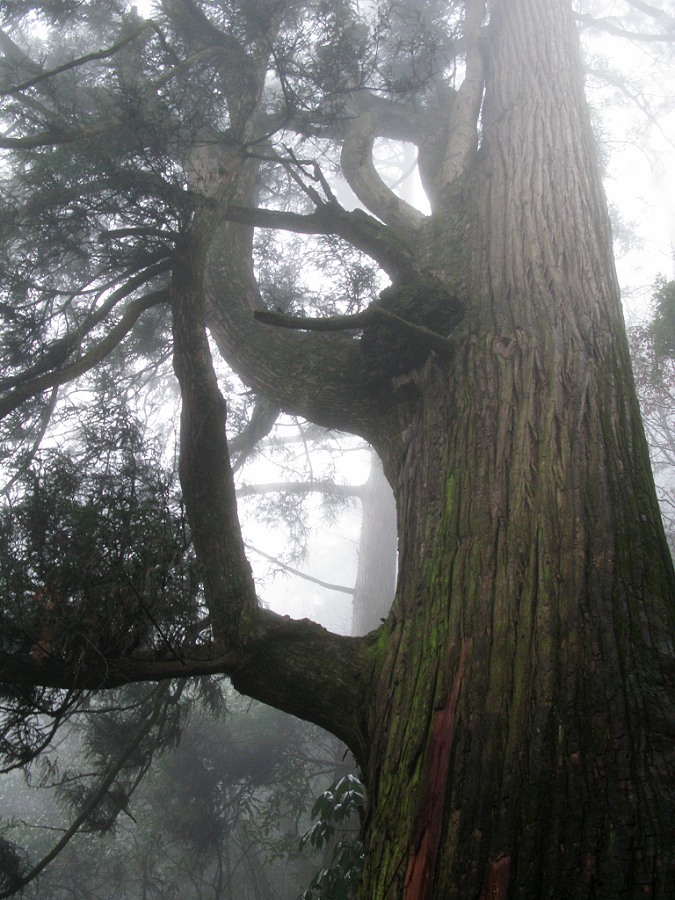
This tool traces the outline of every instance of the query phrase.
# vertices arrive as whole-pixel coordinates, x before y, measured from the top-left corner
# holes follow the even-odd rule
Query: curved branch
[[[228,197],[210,201],[219,208],[222,224],[214,229],[210,245],[206,277],[207,323],[211,334],[224,358],[248,386],[263,394],[285,411],[326,427],[360,435],[373,443],[398,440],[393,423],[392,386],[374,382],[368,371],[357,342],[345,335],[304,334],[273,331],[256,321],[253,313],[264,306],[253,270],[251,229],[224,220],[235,209],[249,209],[254,206],[258,161],[247,156],[244,149],[231,146],[223,164],[228,174]]]
[[[455,96],[451,107],[445,157],[442,164],[442,188],[447,187],[463,174],[477,148],[478,140],[478,123],[484,88],[484,72],[483,53],[480,43],[486,8],[485,0],[466,0],[465,9],[464,37],[466,46],[465,77]]]
[[[383,97],[360,88],[358,92],[346,98],[352,116],[371,111],[377,116],[379,137],[418,144],[424,125],[424,113],[417,107],[402,101]],[[281,130],[286,129],[305,137],[325,138],[333,141],[343,141],[350,119],[346,112],[331,118],[328,122],[317,124],[310,114],[296,110],[291,114],[287,109],[281,113],[267,114],[261,113],[258,120],[261,130],[269,136]]]
[[[377,118],[373,112],[365,112],[356,116],[348,129],[341,151],[341,165],[343,174],[347,182],[356,195],[367,208],[386,224],[391,226],[402,234],[419,229],[426,218],[424,214],[400,198],[386,185],[377,172],[372,159],[374,141],[379,135],[377,124]]]
[[[416,270],[415,258],[412,251],[398,234],[362,210],[348,211],[335,202],[321,204],[311,215],[261,208],[231,206],[224,215],[227,220],[256,227],[278,229],[300,234],[336,235],[374,259],[393,280],[411,277]]]
[[[213,260],[208,275],[208,321],[209,329],[222,355],[247,385],[264,394],[285,411],[326,427],[361,435],[372,443],[381,440],[383,429],[388,430],[392,408],[389,386],[372,383],[357,342],[342,334],[295,333],[270,329],[255,319],[254,312],[262,303],[252,269],[250,236],[239,226],[227,224],[221,229],[211,255]]]
[[[412,104],[385,98],[369,92],[361,91],[356,96],[359,112],[372,112],[376,116],[378,136],[393,140],[418,144],[425,126],[423,112]]]
[[[100,342],[95,345],[76,361],[57,370],[43,375],[39,375],[20,385],[0,399],[0,420],[19,407],[24,401],[49,389],[66,383],[80,376],[90,370],[104,359],[122,340],[131,330],[144,311],[155,306],[168,302],[169,294],[167,289],[162,289],[131,301],[120,319]]]

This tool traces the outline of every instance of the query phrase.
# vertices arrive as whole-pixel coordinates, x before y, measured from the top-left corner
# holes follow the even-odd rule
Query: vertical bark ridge
[[[482,142],[463,213],[470,307],[448,367],[431,361],[414,379],[420,400],[406,411],[396,487],[399,514],[400,574],[374,707],[375,741],[368,772],[374,799],[368,834],[373,835],[363,893],[369,898],[405,896],[406,848],[415,835],[415,801],[426,782],[435,710],[442,709],[465,641],[470,647],[454,717],[442,838],[428,897],[517,896],[627,897],[665,892],[674,862],[667,838],[671,824],[658,785],[673,765],[661,736],[672,726],[674,713],[665,668],[675,591],[634,394],[605,210],[582,88],[576,40],[567,2],[502,1],[493,3]],[[435,268],[452,278],[452,265],[444,263],[441,234]]]
[[[457,701],[466,662],[468,644],[464,641],[460,658],[451,689],[442,708],[435,711],[427,752],[424,783],[420,793],[420,807],[416,818],[415,827],[404,887],[404,900],[411,900],[428,895],[432,888],[442,833],[448,772],[455,728]]]

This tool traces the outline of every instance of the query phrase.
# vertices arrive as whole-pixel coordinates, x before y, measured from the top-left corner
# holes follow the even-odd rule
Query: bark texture
[[[481,145],[470,165],[445,193],[446,215],[429,222],[429,266],[466,300],[468,313],[456,336],[456,355],[448,367],[429,364],[413,378],[417,398],[401,411],[402,453],[387,463],[395,483],[399,515],[399,585],[392,614],[381,632],[381,656],[371,710],[372,735],[367,777],[370,797],[364,898],[608,897],[665,896],[673,876],[673,850],[669,836],[673,784],[671,651],[673,583],[633,389],[611,256],[610,235],[584,100],[579,59],[568,4],[513,0],[492,4]],[[458,251],[451,245],[460,228],[464,240]]]

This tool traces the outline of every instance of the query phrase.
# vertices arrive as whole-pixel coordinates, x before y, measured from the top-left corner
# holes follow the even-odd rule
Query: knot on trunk
[[[435,341],[430,340],[430,331],[435,337],[448,338],[462,318],[463,305],[439,283],[428,278],[394,284],[383,291],[374,305],[394,314],[413,328],[403,329],[385,321],[378,321],[364,327],[360,345],[367,369],[373,375],[379,378],[395,378],[422,366],[434,350]]]

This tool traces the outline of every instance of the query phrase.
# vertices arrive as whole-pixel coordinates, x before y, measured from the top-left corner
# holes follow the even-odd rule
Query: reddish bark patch
[[[425,767],[425,782],[420,793],[420,804],[404,887],[403,900],[425,900],[432,887],[442,832],[445,797],[455,725],[456,707],[467,657],[469,642],[465,639],[462,644],[460,658],[451,689],[444,706],[435,712],[428,746]]]
[[[510,856],[504,855],[490,861],[489,866],[480,900],[504,900],[507,895],[510,873]]]

